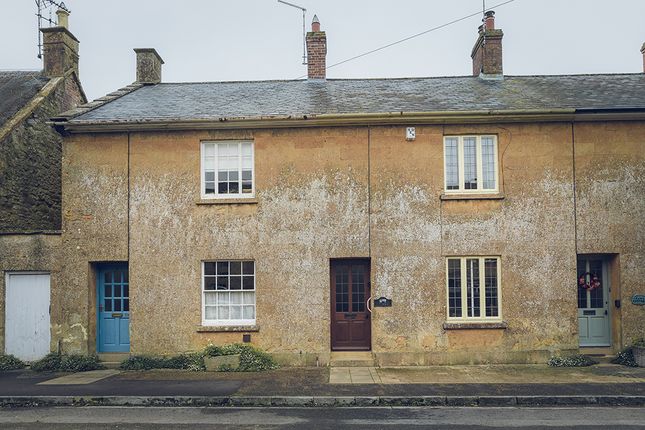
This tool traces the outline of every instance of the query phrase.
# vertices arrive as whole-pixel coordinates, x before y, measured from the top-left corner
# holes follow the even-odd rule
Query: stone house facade
[[[504,76],[502,68],[502,35],[489,12],[473,50],[473,77],[334,80],[325,78],[326,35],[316,18],[307,37],[309,79],[290,81],[161,83],[162,58],[152,49],[138,49],[136,83],[52,119],[63,138],[61,267],[51,299],[59,308],[52,318],[52,340],[65,352],[141,354],[169,354],[199,349],[209,343],[252,342],[287,364],[326,364],[348,351],[364,351],[379,365],[468,363],[541,362],[553,354],[589,350],[613,353],[645,334],[643,307],[631,303],[631,296],[643,293],[643,248],[645,176],[645,74],[542,76]]]
[[[78,77],[78,41],[67,27],[68,11],[58,10],[59,26],[42,29],[44,40],[44,69],[40,71],[0,71],[0,271],[0,350],[34,358],[55,347],[49,324],[49,297],[37,303],[32,302],[30,294],[49,295],[50,288],[55,289],[60,267],[59,252],[61,240],[61,179],[62,137],[49,124],[49,119],[61,112],[87,102]],[[38,318],[27,321],[25,308],[38,314]],[[10,301],[5,310],[5,299]]]

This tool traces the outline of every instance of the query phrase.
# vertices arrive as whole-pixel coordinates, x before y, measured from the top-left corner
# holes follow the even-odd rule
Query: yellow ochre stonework
[[[219,259],[252,259],[256,266],[257,329],[251,332],[252,342],[287,364],[327,364],[330,354],[330,258],[370,257],[372,296],[392,298],[392,308],[375,308],[372,317],[372,350],[379,365],[502,362],[542,362],[554,353],[578,351],[576,254],[616,254],[611,264],[613,299],[621,299],[624,306],[612,313],[614,351],[645,334],[643,308],[631,305],[628,298],[642,290],[645,200],[633,197],[645,195],[645,163],[642,147],[645,130],[643,122],[559,123],[532,123],[416,126],[416,141],[405,141],[405,126],[372,126],[203,131],[159,131],[120,133],[76,133],[65,138],[63,150],[63,225],[60,274],[54,271],[52,297],[62,308],[52,315],[52,344],[60,343],[66,352],[94,352],[96,341],[94,265],[99,262],[128,261],[130,276],[131,354],[170,354],[200,349],[209,343],[241,342],[242,332],[201,331],[201,261]],[[446,329],[446,257],[463,255],[501,256],[501,313],[507,328]],[[441,200],[444,188],[443,145],[444,135],[489,134],[498,136],[500,199]],[[200,141],[243,139],[254,141],[256,204],[200,205]]]

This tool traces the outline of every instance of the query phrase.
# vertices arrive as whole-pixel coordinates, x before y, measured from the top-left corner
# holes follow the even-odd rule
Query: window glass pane
[[[479,266],[479,259],[466,259],[467,285],[467,313],[468,317],[480,317],[480,289]]]
[[[243,298],[243,303],[248,305],[253,304],[255,304],[255,293],[253,292],[244,292],[243,294],[242,292]]]
[[[352,276],[352,281],[351,279],[352,287],[352,312],[360,312],[364,311],[366,303],[364,284],[364,273],[362,267],[358,266],[352,266],[351,272]]]
[[[459,259],[448,259],[448,288],[449,310],[449,317],[462,317],[461,296],[461,268]]]
[[[243,306],[243,319],[255,319],[255,306]]]
[[[240,290],[242,287],[242,281],[241,283],[242,278],[239,276],[231,276],[229,280],[229,286],[231,290]]]
[[[243,297],[241,292],[236,292],[238,293],[230,293],[230,303],[233,304],[242,304]]]
[[[495,181],[495,146],[493,137],[487,136],[489,137],[482,137],[481,143],[482,161],[483,189],[495,189],[496,186]]]
[[[246,142],[248,143],[242,143],[242,155],[245,156],[251,156],[252,154],[252,143]]]
[[[229,194],[237,194],[240,192],[239,189],[239,182],[229,182],[228,184],[228,188]]]
[[[217,290],[226,290],[229,288],[229,284],[228,282],[229,278],[227,277],[218,276],[217,279]]]
[[[110,285],[105,285],[104,290],[104,296],[107,297],[112,297],[112,286]]]
[[[247,181],[251,181],[252,179],[252,171],[247,169],[243,169],[245,170],[242,170],[242,180]]]
[[[129,301],[128,299],[124,299],[123,302],[123,310],[125,311],[129,311]]]
[[[212,305],[217,304],[217,293],[205,293],[204,296],[205,304],[208,305]]]
[[[230,262],[230,274],[233,275],[237,275],[241,274],[241,262],[239,261],[234,261]]]
[[[117,312],[120,311],[121,311],[121,300],[119,299],[115,299],[113,302],[113,310]]]
[[[215,156],[215,146],[216,145],[208,143],[210,144],[203,144],[204,154],[206,156]]]
[[[116,297],[120,298],[121,296],[121,285],[115,285],[114,288],[114,297]]]
[[[497,259],[485,259],[484,264],[485,287],[486,313],[486,317],[495,317],[499,316],[498,297],[497,261]]]
[[[234,320],[237,319],[242,319],[242,307],[240,306],[231,306],[230,309],[230,319]]]
[[[226,182],[222,182],[218,183],[218,193],[221,194],[227,194],[228,192],[228,183]]]
[[[217,262],[217,274],[220,275],[228,275],[229,273],[229,262],[227,261],[221,261]]]
[[[104,283],[111,283],[112,281],[112,272],[105,272],[104,277]]]
[[[228,305],[229,303],[229,293],[227,292],[221,292],[217,294],[218,296],[217,300],[219,305]]]
[[[112,299],[105,299],[104,302],[104,311],[107,312],[111,312],[112,310]]]
[[[447,190],[452,190],[459,189],[459,180],[458,157],[458,138],[446,138],[444,151],[445,153],[445,164],[446,186]]]
[[[242,286],[244,290],[253,290],[254,288],[254,277],[252,276],[243,276],[242,279]]]
[[[204,289],[207,290],[216,290],[217,288],[217,284],[216,277],[205,277],[204,282]]]
[[[243,274],[254,274],[254,262],[252,261],[246,261],[242,263],[243,269]]]
[[[227,306],[218,306],[218,319],[222,320],[226,320],[230,318],[229,307]]]
[[[217,307],[213,306],[206,306],[205,309],[205,319],[210,320],[214,320],[218,319],[217,314]]]
[[[464,160],[464,189],[477,189],[477,163],[476,142],[476,138],[472,137],[466,137],[463,142]]]
[[[216,263],[214,262],[204,262],[204,274],[207,275],[215,275],[215,271]]]
[[[577,268],[578,290],[578,308],[587,308],[587,290],[585,287],[585,283],[588,282],[588,278],[589,277],[585,276],[586,270],[586,260],[577,260]]]
[[[205,181],[210,182],[214,182],[215,180],[215,172],[213,171],[206,171],[204,175],[205,175]]]
[[[602,261],[598,260],[589,262],[590,273],[589,277],[590,289],[589,288],[590,296],[590,307],[596,309],[600,308],[604,308],[603,288],[602,279]]]
[[[349,284],[349,273],[347,267],[338,267],[335,276],[336,312],[349,312],[349,296],[348,292]]]
[[[129,296],[129,286],[128,284],[124,284],[123,289],[123,296],[124,298],[128,298]]]

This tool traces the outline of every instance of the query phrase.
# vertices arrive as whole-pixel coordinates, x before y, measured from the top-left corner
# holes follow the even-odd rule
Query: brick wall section
[[[480,31],[478,39],[473,48],[471,56],[473,63],[473,75],[477,76],[481,73],[492,75],[499,75],[503,74],[503,66],[502,43],[503,34],[502,30],[496,29],[491,30]]]
[[[308,79],[326,79],[326,62],[327,44],[326,35],[324,31],[318,32],[308,32],[306,38],[308,62]]]
[[[52,117],[81,103],[83,99],[80,88],[71,76],[58,86],[34,111],[29,118],[20,124],[0,142],[0,232],[15,232],[60,230],[61,226],[61,136],[46,122]]]

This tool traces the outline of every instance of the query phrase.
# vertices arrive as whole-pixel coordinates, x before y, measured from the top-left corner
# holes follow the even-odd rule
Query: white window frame
[[[444,164],[443,162],[444,172],[444,192],[447,194],[495,194],[499,193],[499,169],[498,146],[498,140],[496,135],[484,134],[482,135],[448,135],[444,136],[443,144]],[[471,138],[476,139],[476,157],[477,179],[477,189],[465,189],[464,176],[464,139]],[[491,189],[483,189],[483,164],[481,146],[482,138],[493,138],[494,160],[494,170],[495,188]],[[446,152],[446,142],[448,138],[453,139],[458,139],[457,148],[458,146],[458,189],[448,189],[447,179]]]
[[[201,141],[200,146],[200,193],[202,199],[250,199],[255,198],[255,146],[253,140],[218,140],[214,141]],[[237,144],[241,148],[242,143],[247,143],[251,144],[251,193],[242,193],[241,181],[242,169],[242,156],[240,151],[238,171],[240,179],[240,186],[239,193],[231,194],[232,193],[220,194],[218,190],[218,156],[219,144]],[[206,194],[206,187],[205,172],[206,168],[205,157],[205,145],[215,145],[215,161],[214,165],[215,171],[215,194]]]
[[[446,282],[446,313],[447,321],[452,322],[497,322],[502,321],[502,295],[501,260],[501,256],[476,256],[450,256],[445,258]],[[480,303],[480,317],[468,317],[467,300],[467,267],[466,263],[468,259],[479,259]],[[487,259],[495,259],[497,262],[497,299],[498,316],[486,316],[485,261]],[[460,260],[461,282],[461,317],[450,317],[450,310],[449,280],[449,260]]]
[[[201,298],[202,326],[208,327],[231,326],[253,326],[256,324],[257,314],[257,287],[256,264],[255,260],[249,259],[218,259],[214,260],[205,260],[201,262]],[[213,293],[217,293],[217,290],[205,290],[205,263],[209,263],[224,262],[222,261],[233,262],[253,261],[254,265],[254,270],[253,274],[254,286],[254,290],[238,290],[242,292],[254,292],[254,301],[253,305],[255,309],[255,319],[230,319],[226,320],[216,319],[206,319],[206,302],[205,298],[207,292]],[[221,292],[225,291],[229,292],[232,290],[222,290]]]

